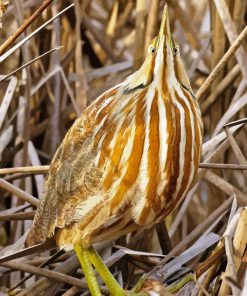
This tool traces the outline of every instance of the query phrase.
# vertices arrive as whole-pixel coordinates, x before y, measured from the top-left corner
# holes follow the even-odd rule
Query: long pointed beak
[[[161,41],[163,36],[167,37],[166,38],[166,43],[167,41],[169,45],[172,49],[173,44],[172,43],[172,38],[171,34],[169,21],[168,8],[167,4],[165,4],[163,11],[161,24],[157,40],[157,48],[158,50],[161,45],[162,47],[162,43]]]

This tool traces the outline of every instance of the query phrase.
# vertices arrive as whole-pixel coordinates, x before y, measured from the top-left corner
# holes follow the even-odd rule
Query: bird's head
[[[163,11],[161,23],[158,36],[154,38],[149,46],[146,58],[143,64],[138,71],[136,71],[133,75],[129,77],[128,84],[126,91],[127,92],[138,89],[143,88],[149,85],[153,82],[159,86],[165,82],[169,85],[173,85],[173,83],[179,83],[183,86],[190,92],[192,92],[189,80],[184,67],[182,60],[180,56],[178,43],[176,41],[172,36],[170,29],[169,19],[168,12],[168,8],[166,4]]]

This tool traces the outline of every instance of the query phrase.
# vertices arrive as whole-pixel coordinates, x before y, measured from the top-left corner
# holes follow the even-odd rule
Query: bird
[[[198,103],[194,95],[180,55],[178,43],[171,35],[167,5],[165,5],[158,35],[151,41],[145,60],[140,68],[121,82],[103,93],[85,109],[66,134],[51,163],[40,202],[35,214],[33,225],[26,239],[26,246],[30,247],[54,237],[58,248],[68,251],[74,250],[82,266],[91,294],[95,296],[101,295],[93,269],[97,270],[108,288],[111,295],[126,295],[127,292],[122,289],[105,265],[94,247],[96,243],[115,240],[121,236],[141,229],[150,228],[170,214],[182,201],[196,176],[200,160],[203,132],[202,118]]]

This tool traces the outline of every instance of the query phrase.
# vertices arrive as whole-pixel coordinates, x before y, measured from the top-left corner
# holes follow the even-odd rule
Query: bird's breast
[[[161,93],[155,88],[150,91],[146,89],[141,90],[134,97],[130,97],[127,103],[122,102],[117,107],[117,117],[114,111],[112,117],[106,118],[107,127],[101,135],[100,146],[98,150],[97,165],[104,169],[102,184],[103,189],[107,194],[107,199],[111,201],[111,211],[114,215],[124,207],[130,207],[133,219],[140,224],[149,223],[157,217],[163,216],[176,206],[187,191],[194,178],[199,162],[201,146],[201,116],[196,102],[189,93],[182,89],[175,89],[167,95]]]

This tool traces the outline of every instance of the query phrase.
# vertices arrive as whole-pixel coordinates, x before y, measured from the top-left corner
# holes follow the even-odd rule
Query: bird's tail
[[[25,241],[25,247],[28,248],[34,246],[38,244],[43,243],[47,240],[45,239],[40,238],[40,235],[39,237],[34,229],[34,227],[32,227],[29,232]]]

